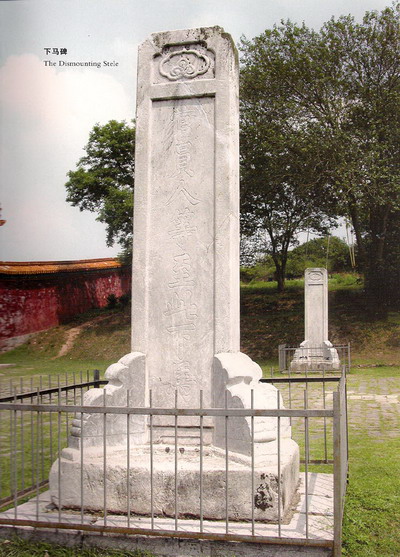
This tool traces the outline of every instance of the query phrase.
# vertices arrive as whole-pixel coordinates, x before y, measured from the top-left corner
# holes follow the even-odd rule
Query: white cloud
[[[67,171],[74,168],[77,161],[83,153],[82,149],[87,141],[90,130],[96,122],[104,123],[111,119],[131,119],[133,115],[133,104],[120,83],[113,77],[96,68],[59,70],[45,66],[39,58],[30,53],[19,56],[10,56],[0,71],[0,104],[2,120],[1,197],[3,216],[8,222],[1,229],[0,259],[17,260],[55,259],[107,256],[110,251],[106,249],[104,227],[95,221],[93,215],[68,206],[65,200],[65,184]]]

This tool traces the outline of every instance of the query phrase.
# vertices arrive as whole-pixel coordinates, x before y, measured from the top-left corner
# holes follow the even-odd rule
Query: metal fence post
[[[286,354],[286,344],[280,344],[278,347],[279,368],[280,373],[281,372],[287,370],[286,363],[286,359],[287,361]]]
[[[97,369],[96,368],[93,372],[93,380],[95,384],[94,385],[95,388],[98,388],[102,385],[99,383],[100,379],[100,371]]]
[[[342,522],[342,484],[342,473],[341,469],[342,465],[341,452],[341,418],[340,393],[337,391],[333,393],[333,446],[334,468],[334,538],[333,557],[341,557]]]
[[[350,373],[351,369],[351,346],[349,341],[347,346],[348,352],[348,373]]]

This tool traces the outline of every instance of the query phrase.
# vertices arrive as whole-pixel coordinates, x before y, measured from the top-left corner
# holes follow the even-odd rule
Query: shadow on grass
[[[152,553],[137,550],[133,551],[115,550],[107,550],[92,548],[84,548],[79,546],[73,547],[67,547],[40,542],[31,541],[14,537],[6,540],[0,540],[0,557],[155,557]]]

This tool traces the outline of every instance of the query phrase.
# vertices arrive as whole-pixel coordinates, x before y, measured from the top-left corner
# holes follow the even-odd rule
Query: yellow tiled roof
[[[21,262],[10,262],[0,261],[0,274],[14,275],[29,274],[42,274],[63,272],[86,271],[121,268],[122,266],[120,262],[117,258],[105,258],[103,259],[96,259],[65,261],[43,261]]]

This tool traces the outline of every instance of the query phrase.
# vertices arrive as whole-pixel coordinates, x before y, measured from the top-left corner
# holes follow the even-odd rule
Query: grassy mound
[[[25,344],[0,356],[0,362],[21,364],[29,360],[33,374],[56,368],[59,373],[73,369],[74,362],[83,361],[102,369],[130,351],[130,308],[126,307],[121,309],[96,310],[76,317],[69,323],[32,336]],[[356,366],[383,366],[398,365],[400,342],[400,312],[392,311],[374,305],[373,301],[367,299],[357,276],[353,275],[335,275],[329,282],[329,340],[335,344],[351,343],[353,362]],[[266,365],[276,365],[278,344],[298,345],[304,338],[304,286],[301,280],[288,281],[286,291],[278,295],[275,282],[257,282],[241,286],[241,350],[257,361]]]

